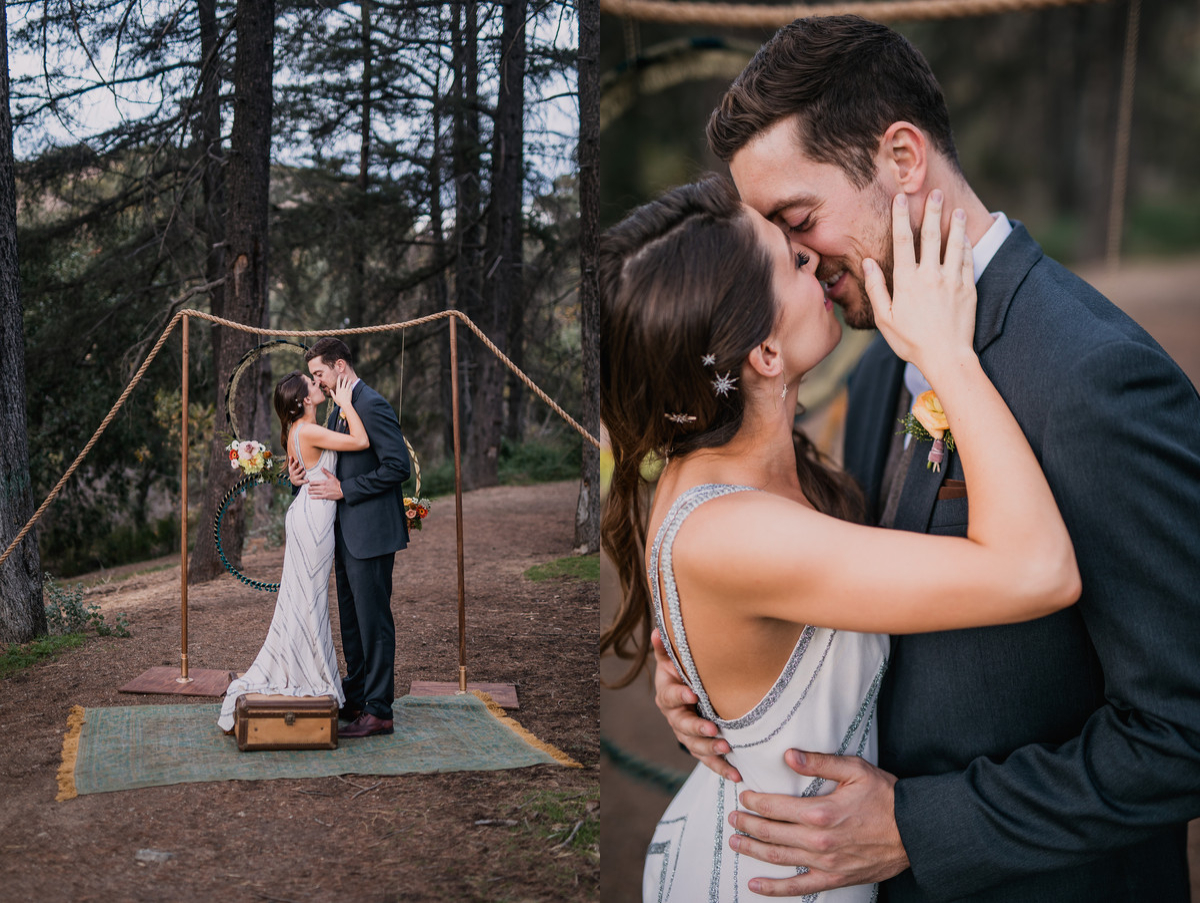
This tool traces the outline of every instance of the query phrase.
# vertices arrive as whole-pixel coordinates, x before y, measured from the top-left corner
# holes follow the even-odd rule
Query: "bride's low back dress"
[[[312,499],[306,483],[294,498],[286,513],[286,541],[283,568],[274,614],[265,641],[256,659],[241,677],[231,682],[226,692],[218,724],[224,730],[233,729],[236,700],[246,692],[294,696],[333,696],[340,707],[344,700],[330,625],[328,588],[335,543],[334,532],[336,501]],[[291,430],[297,459],[303,463],[309,481],[326,480],[321,468],[336,472],[337,452],[323,449],[314,465],[308,466],[300,453],[299,434],[302,424],[294,423]]]
[[[668,642],[665,646],[678,672],[699,698],[699,713],[717,724],[732,750],[725,758],[740,771],[744,783],[734,784],[699,764],[669,806],[656,828],[647,856],[643,876],[643,899],[649,901],[744,903],[765,899],[750,892],[746,883],[753,877],[784,878],[797,875],[797,867],[774,865],[735,853],[728,845],[734,831],[727,821],[743,789],[808,797],[832,791],[834,783],[795,774],[783,760],[787,748],[860,756],[875,763],[877,747],[873,730],[879,685],[887,665],[888,636],[805,626],[783,670],[769,691],[751,711],[733,721],[717,718],[691,656],[672,563],[672,544],[684,520],[704,502],[735,492],[756,491],[750,487],[710,484],[684,491],[669,511],[652,545],[649,572],[655,618],[664,643],[669,635],[664,624],[663,595],[679,656]],[[822,903],[868,903],[876,898],[876,885],[866,885],[789,898]]]

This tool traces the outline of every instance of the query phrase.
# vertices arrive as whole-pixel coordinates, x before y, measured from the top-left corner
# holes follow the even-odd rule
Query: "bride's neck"
[[[732,483],[751,486],[784,495],[791,495],[800,492],[792,435],[794,410],[796,402],[794,390],[789,390],[786,397],[748,404],[741,428],[731,441],[717,448],[700,449],[689,454],[681,464],[703,482]]]

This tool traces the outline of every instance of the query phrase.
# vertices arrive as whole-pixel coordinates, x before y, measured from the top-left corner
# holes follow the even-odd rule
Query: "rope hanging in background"
[[[503,353],[467,315],[457,310],[447,310],[405,322],[375,326],[322,330],[282,330],[251,327],[198,310],[184,309],[176,311],[132,379],[91,437],[47,497],[0,556],[0,566],[5,562],[37,522],[94,446],[139,382],[169,336],[181,319],[186,316],[204,320],[241,331],[266,336],[293,337],[297,338],[333,335],[358,335],[406,329],[443,319],[457,318],[530,389],[587,441],[599,448],[599,439],[590,433],[555,402]],[[184,297],[195,294],[194,290]]]
[[[881,22],[934,20],[989,15],[1102,2],[1107,0],[879,0],[875,2],[852,2],[813,4],[766,5],[734,3],[678,2],[671,0],[600,0],[601,12],[623,18],[662,23],[707,25],[720,27],[777,29],[799,18],[853,14]]]
[[[1115,268],[1119,261],[1120,245],[1123,228],[1125,203],[1128,177],[1133,100],[1139,30],[1140,0],[1130,0],[1115,148],[1106,260],[1110,268]]]

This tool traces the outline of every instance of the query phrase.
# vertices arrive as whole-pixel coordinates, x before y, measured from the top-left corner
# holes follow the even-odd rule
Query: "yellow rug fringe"
[[[67,722],[67,730],[63,739],[62,762],[57,775],[58,793],[55,801],[63,801],[76,798],[77,794],[74,775],[82,727],[85,720],[85,713],[83,707],[76,705],[71,708]]]
[[[560,764],[567,767],[582,768],[583,766],[564,752],[538,738],[508,715],[504,709],[496,703],[488,693],[478,690],[469,691],[482,701],[486,706],[490,714],[515,733],[528,744],[552,757]]]

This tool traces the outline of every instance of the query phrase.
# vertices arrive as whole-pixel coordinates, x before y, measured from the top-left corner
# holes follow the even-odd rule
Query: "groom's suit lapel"
[[[1006,317],[1016,292],[1034,264],[1043,256],[1041,249],[1028,234],[1023,225],[1013,222],[1013,231],[989,263],[976,286],[978,295],[974,346],[982,361],[985,352],[1002,333]],[[927,468],[927,457],[931,442],[918,443],[912,457],[893,527],[922,533],[928,529],[941,484],[958,462],[953,459],[953,453],[947,452],[941,470],[936,472]],[[1004,365],[993,356],[985,368],[995,382],[995,369]]]
[[[985,351],[1002,333],[1008,312],[1016,293],[1034,265],[1045,255],[1020,222],[1012,221],[1013,230],[991,260],[977,283],[978,298],[974,346],[981,359]]]

